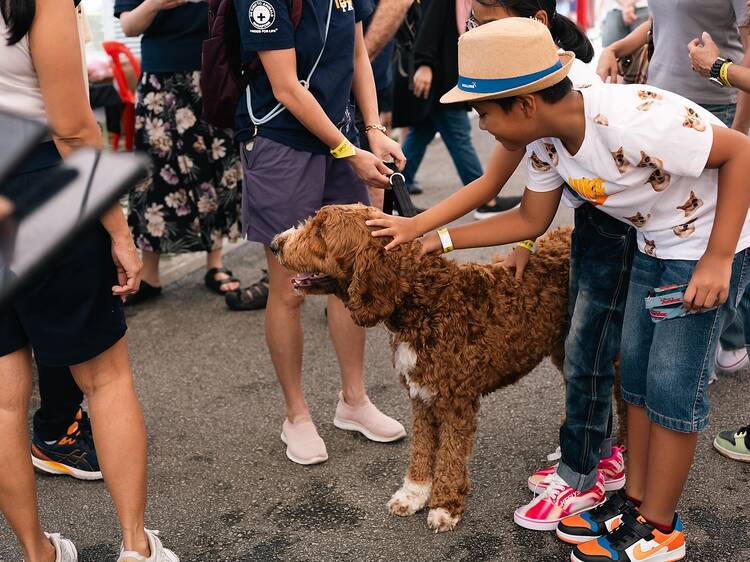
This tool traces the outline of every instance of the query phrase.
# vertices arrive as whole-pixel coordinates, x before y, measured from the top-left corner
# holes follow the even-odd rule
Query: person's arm
[[[406,14],[414,0],[380,0],[376,10],[370,22],[367,33],[365,36],[365,42],[370,61],[372,61],[392,38],[401,24]]]
[[[275,99],[282,104],[311,133],[327,146],[332,149],[340,145],[346,138],[330,119],[313,95],[300,82],[297,75],[296,53],[294,48],[257,52],[270,82]],[[347,159],[362,180],[375,187],[387,188],[389,184],[387,175],[390,171],[381,160],[369,152],[357,148],[355,155]],[[371,69],[369,77],[372,81]]]
[[[449,223],[474,210],[497,195],[513,174],[522,160],[525,153],[523,149],[511,152],[498,143],[491,157],[484,174],[458,191],[429,209],[412,218],[390,216],[382,213],[375,214],[366,224],[380,228],[371,234],[375,237],[387,236],[393,238],[385,249],[392,249],[400,244],[409,242],[424,234]]]
[[[356,103],[362,114],[365,127],[373,125],[380,125],[380,118],[378,109],[376,88],[372,68],[365,44],[363,33],[363,24],[358,22],[355,29],[355,51],[354,72],[352,90]],[[376,128],[360,132],[366,134],[371,151],[382,160],[393,159],[398,169],[402,170],[406,162],[405,157],[399,145],[381,130]]]
[[[618,59],[632,54],[640,48],[648,44],[652,23],[652,19],[650,18],[624,38],[607,47],[602,52],[597,67],[597,73],[604,82],[609,77],[611,83],[616,83],[618,75]]]
[[[82,72],[82,64],[75,9],[71,3],[54,0],[36,0],[37,11],[30,33],[31,54],[37,74],[53,139],[62,157],[67,157],[80,147],[89,146],[102,149],[101,133],[89,104]],[[119,284],[112,288],[114,294],[123,296],[137,291],[141,266],[127,223],[119,206],[115,206],[102,217],[101,221],[112,239],[113,258],[118,268]]]
[[[187,0],[145,0],[138,6],[130,11],[125,11],[119,14],[120,23],[124,34],[129,37],[134,37],[143,34],[153,22],[157,14],[162,10],[167,10],[187,4]]]
[[[520,207],[500,213],[491,218],[469,224],[453,227],[449,231],[454,249],[463,249],[503,245],[525,239],[535,239],[546,232],[554,217],[558,208],[563,186],[553,191],[537,192],[526,188]],[[441,251],[442,245],[436,232],[422,238],[423,250],[426,254]]]
[[[750,176],[750,138],[736,131],[713,125],[713,142],[706,168],[718,168],[719,172],[716,211],[707,248],[694,270],[684,297],[686,308],[696,310],[709,308],[726,303],[729,292],[732,264],[738,240],[747,216],[750,205],[750,191],[747,187],[747,180]]]
[[[442,42],[447,40],[443,33],[445,26],[445,19],[450,11],[455,9],[453,4],[454,0],[430,0],[421,22],[414,46],[414,62],[416,70],[413,79],[414,87],[413,92],[416,97],[428,99],[432,85],[434,71],[440,63],[438,59]]]

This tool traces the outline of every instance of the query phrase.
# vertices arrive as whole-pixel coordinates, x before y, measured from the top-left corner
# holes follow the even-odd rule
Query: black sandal
[[[144,281],[141,281],[139,289],[137,293],[128,296],[124,302],[124,306],[130,306],[142,303],[160,296],[162,292],[162,286],[155,287]]]
[[[269,279],[267,270],[263,269],[263,274],[258,281],[240,291],[230,292],[225,295],[225,302],[230,309],[239,311],[260,310],[266,308],[269,291]]]
[[[238,290],[227,291],[221,289],[230,283],[239,283],[239,279],[236,278],[231,270],[223,267],[219,268],[213,268],[207,271],[204,277],[204,282],[207,288],[220,295],[225,295]],[[217,279],[216,275],[220,273],[228,275],[228,277],[223,279]]]

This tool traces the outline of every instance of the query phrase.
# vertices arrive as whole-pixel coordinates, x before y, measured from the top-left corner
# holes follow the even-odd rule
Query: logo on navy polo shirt
[[[335,0],[335,4],[337,8],[343,12],[354,11],[353,0]]]
[[[270,3],[265,0],[256,0],[251,5],[249,9],[249,19],[252,26],[254,28],[260,32],[266,30],[274,24],[275,20],[275,9]]]

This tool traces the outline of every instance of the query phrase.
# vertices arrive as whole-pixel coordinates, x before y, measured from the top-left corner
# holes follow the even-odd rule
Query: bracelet
[[[534,240],[525,240],[517,243],[517,246],[520,247],[524,248],[533,254],[536,252],[536,245]]]
[[[437,230],[443,249],[443,253],[448,253],[454,250],[453,243],[451,237],[449,233],[448,228],[443,227]]]
[[[383,133],[383,134],[387,134],[387,130],[386,127],[380,124],[372,124],[368,125],[367,124],[364,128],[364,130],[365,134],[371,130],[377,130]]]
[[[344,139],[339,145],[334,148],[330,150],[331,155],[337,159],[345,158],[353,156],[356,154],[356,150],[354,146],[348,139]]]
[[[729,81],[728,76],[728,72],[729,68],[734,62],[728,61],[722,64],[719,75],[721,82],[727,87],[733,87]]]

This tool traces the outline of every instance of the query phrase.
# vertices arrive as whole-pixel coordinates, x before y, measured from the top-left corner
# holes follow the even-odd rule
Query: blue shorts
[[[639,251],[633,261],[624,319],[621,350],[622,394],[624,400],[630,404],[645,408],[650,421],[671,430],[687,433],[701,432],[709,422],[708,379],[714,367],[716,349],[723,326],[733,322],[741,298],[750,278],[750,250],[744,250],[735,255],[733,263],[729,298],[723,306],[715,310],[654,323],[645,309],[644,300],[650,289],[664,285],[688,283],[698,261],[680,260],[664,260],[651,257]]]
[[[349,163],[342,159],[336,160],[329,154],[321,155],[297,150],[263,137],[257,137],[249,151],[246,144],[241,144],[240,151],[244,178],[242,200],[242,222],[245,236],[249,240],[268,245],[276,235],[298,224],[313,215],[324,205],[337,204],[369,203],[369,194],[365,185],[358,177]]]

